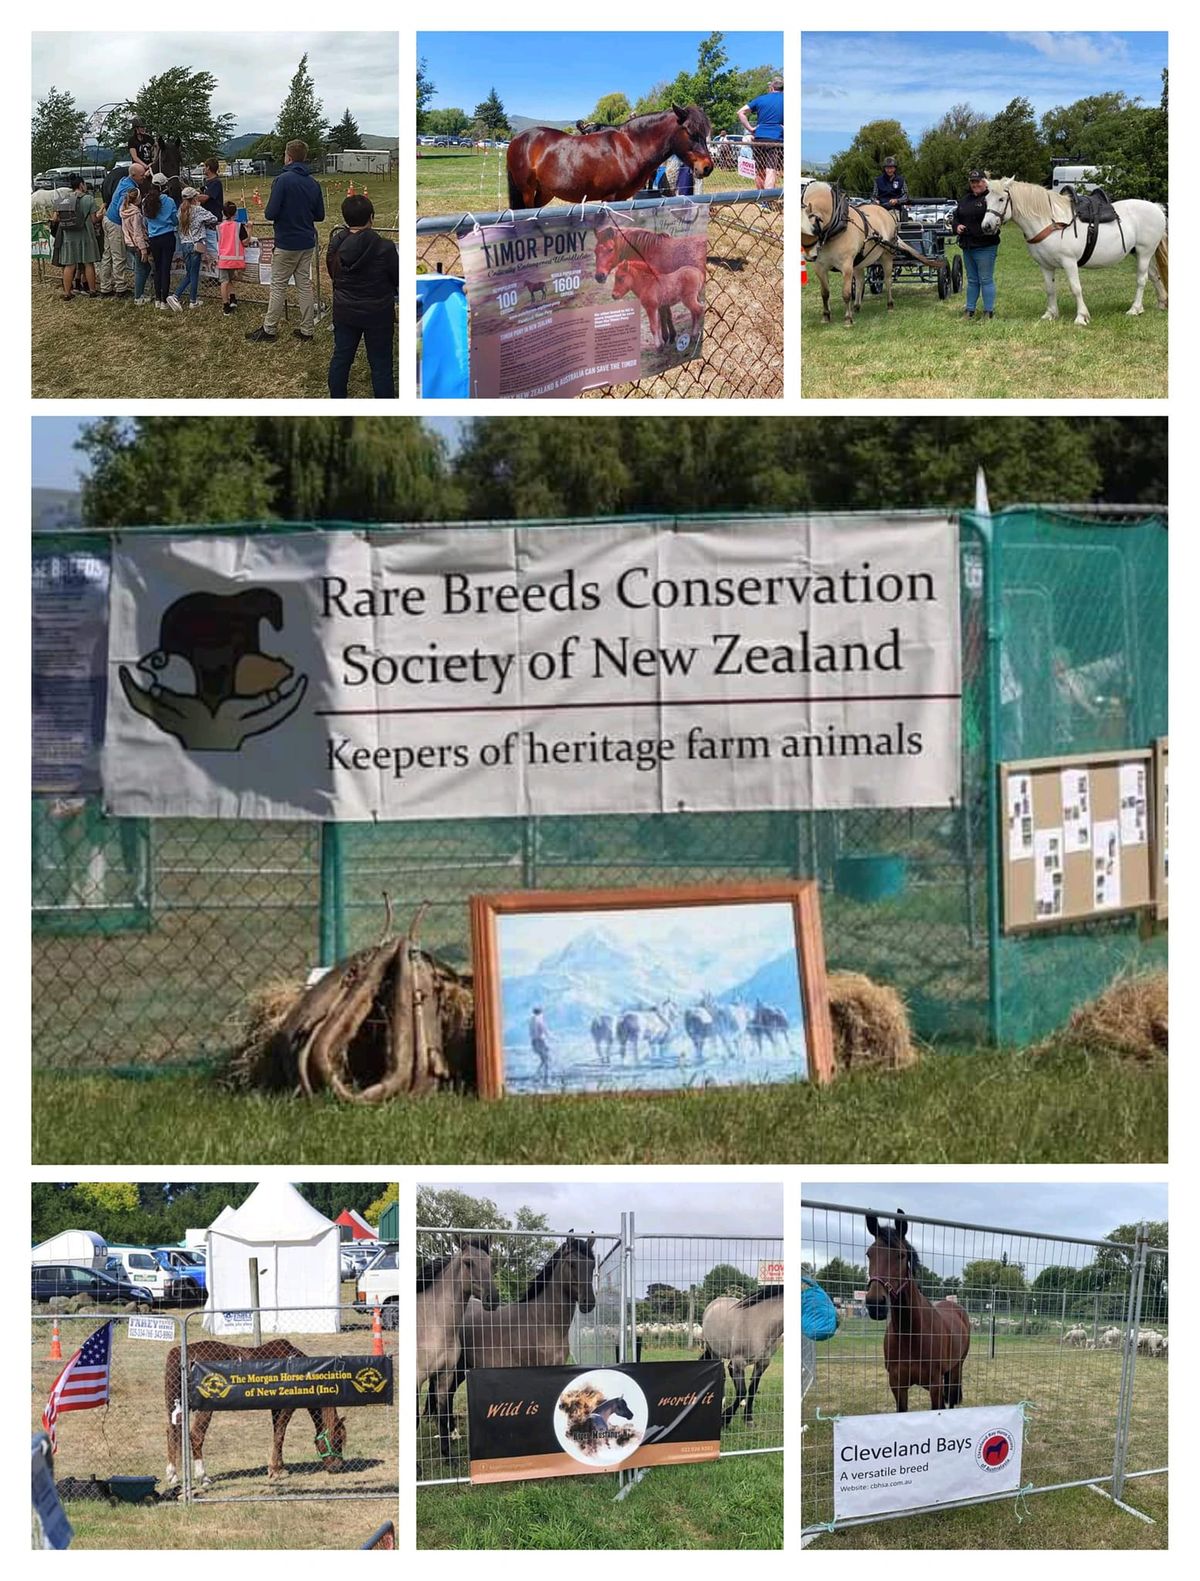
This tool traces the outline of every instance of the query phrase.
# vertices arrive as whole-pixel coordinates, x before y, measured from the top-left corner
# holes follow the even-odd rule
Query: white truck
[[[103,1237],[95,1232],[80,1230],[66,1230],[31,1248],[31,1265],[63,1264],[84,1267],[99,1271],[105,1268],[110,1251]]]
[[[399,1314],[399,1272],[398,1245],[383,1248],[358,1277],[355,1310],[371,1314],[376,1307],[380,1308],[382,1326],[386,1329],[397,1329]]]

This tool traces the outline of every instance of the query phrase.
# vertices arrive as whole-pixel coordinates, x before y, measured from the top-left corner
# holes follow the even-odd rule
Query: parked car
[[[165,1304],[171,1302],[178,1293],[178,1280],[166,1269],[161,1266],[148,1247],[109,1246],[110,1255],[105,1266],[107,1272],[143,1285],[151,1291],[156,1302]]]
[[[354,1310],[370,1314],[378,1305],[381,1311],[381,1322],[385,1329],[397,1329],[399,1317],[399,1248],[393,1245],[381,1250],[359,1277]]]
[[[152,1248],[152,1254],[161,1267],[165,1269],[178,1286],[175,1294],[178,1298],[176,1304],[186,1304],[203,1301],[206,1291],[206,1269],[202,1261],[198,1260],[193,1252],[178,1248]]]
[[[36,1302],[44,1302],[56,1297],[90,1296],[96,1303],[109,1305],[133,1301],[148,1307],[155,1301],[152,1290],[121,1275],[73,1265],[46,1264],[31,1267],[31,1299]]]

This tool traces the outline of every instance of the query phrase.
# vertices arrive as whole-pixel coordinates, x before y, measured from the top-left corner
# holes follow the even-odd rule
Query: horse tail
[[[519,210],[525,207],[523,194],[514,180],[510,169],[507,178],[509,205],[513,210]]]
[[[1169,289],[1168,278],[1168,239],[1165,234],[1156,249],[1154,259],[1164,290]]]

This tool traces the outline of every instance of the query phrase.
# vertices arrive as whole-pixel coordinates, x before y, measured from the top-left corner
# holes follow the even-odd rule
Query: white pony
[[[1088,225],[1076,220],[1068,197],[1011,177],[991,181],[982,229],[995,234],[1006,220],[1012,220],[1021,231],[1032,255],[1042,269],[1047,295],[1046,321],[1058,319],[1055,273],[1061,267],[1072,290],[1077,308],[1075,325],[1087,325],[1090,321],[1079,279],[1080,260],[1087,243]],[[1143,314],[1142,301],[1147,275],[1154,281],[1159,308],[1167,308],[1168,252],[1166,215],[1159,204],[1130,198],[1113,204],[1120,221],[1099,225],[1094,249],[1082,268],[1106,267],[1120,262],[1131,251],[1137,257],[1137,280],[1135,296],[1127,317]]]

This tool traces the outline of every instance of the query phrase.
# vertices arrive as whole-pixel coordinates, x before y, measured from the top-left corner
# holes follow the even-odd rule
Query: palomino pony
[[[1118,219],[1098,225],[1089,254],[1089,225],[1076,217],[1069,198],[1038,186],[1004,177],[990,184],[982,229],[995,234],[1006,220],[1012,220],[1022,232],[1030,252],[1042,270],[1048,302],[1043,320],[1058,319],[1055,273],[1060,267],[1066,275],[1076,302],[1075,325],[1087,325],[1090,321],[1079,278],[1079,269],[1105,267],[1118,263],[1129,253],[1137,254],[1137,276],[1134,300],[1126,316],[1140,316],[1147,275],[1154,283],[1159,309],[1168,307],[1168,251],[1166,214],[1158,204],[1138,199],[1121,200],[1112,205]]]
[[[181,1347],[175,1346],[167,1353],[164,1384],[167,1413],[167,1461],[165,1479],[168,1486],[177,1485],[182,1449],[182,1396],[188,1381],[181,1376]],[[256,1347],[236,1346],[221,1341],[203,1340],[188,1345],[189,1361],[222,1362],[305,1356],[294,1343],[280,1337]],[[333,1407],[308,1407],[316,1431],[314,1441],[327,1472],[341,1471],[347,1435],[346,1422]],[[195,1482],[203,1484],[209,1481],[204,1469],[203,1445],[214,1412],[193,1409],[189,1414],[189,1438]],[[272,1409],[273,1438],[266,1474],[270,1480],[288,1475],[283,1462],[284,1437],[294,1409]]]
[[[735,1391],[734,1400],[723,1409],[722,1427],[730,1425],[744,1401],[746,1425],[752,1425],[755,1398],[762,1377],[782,1340],[784,1319],[783,1285],[763,1285],[745,1297],[719,1296],[705,1307],[701,1322],[704,1356],[724,1360]],[[750,1373],[749,1389],[746,1384],[747,1369]]]
[[[467,1305],[456,1359],[431,1381],[424,1412],[438,1417],[443,1458],[452,1456],[451,1439],[457,1435],[453,1419],[453,1404],[456,1392],[471,1367],[530,1367],[563,1365],[569,1356],[569,1331],[577,1309],[584,1314],[593,1311],[596,1305],[594,1239],[571,1235],[555,1250],[518,1301],[503,1304],[490,1311],[473,1299]]]
[[[421,1264],[418,1271],[416,1298],[416,1319],[418,1415],[420,1387],[430,1380],[429,1400],[434,1398],[434,1378],[455,1364],[460,1348],[460,1333],[469,1301],[489,1310],[498,1305],[499,1296],[494,1282],[489,1242],[486,1237],[464,1237],[452,1254]]]
[[[899,216],[878,203],[851,204],[843,192],[825,181],[812,181],[805,187],[801,207],[802,246],[808,263],[812,265],[821,287],[823,321],[830,322],[829,272],[841,271],[845,326],[853,326],[855,301],[861,308],[864,298],[864,280],[866,267],[877,263],[882,267],[888,311],[893,308],[893,260],[896,252],[912,257],[928,266],[945,267],[945,260],[923,254],[898,238]]]
[[[909,1388],[916,1386],[927,1388],[934,1411],[960,1405],[963,1399],[962,1373],[971,1340],[968,1314],[953,1300],[929,1301],[919,1289],[915,1274],[922,1268],[913,1249],[906,1243],[907,1220],[898,1214],[892,1227],[881,1227],[874,1215],[866,1215],[866,1224],[874,1239],[868,1250],[867,1312],[873,1320],[888,1319],[884,1340],[884,1354],[890,1386],[898,1412],[907,1412]]]
[[[696,104],[633,117],[620,126],[578,136],[545,127],[533,128],[512,139],[507,150],[509,204],[514,210],[540,207],[556,197],[570,203],[628,200],[644,188],[659,166],[674,153],[701,180],[715,168],[707,143],[712,128],[705,111]]]

